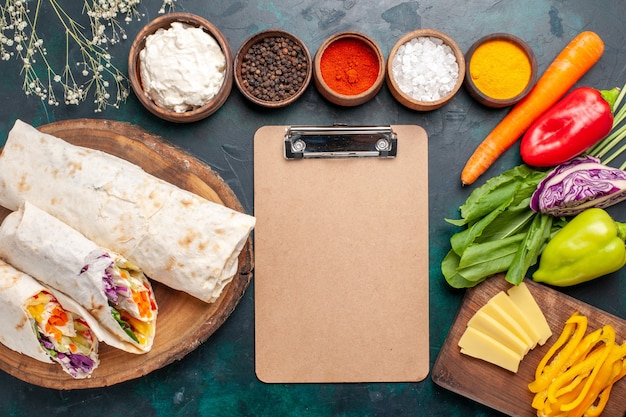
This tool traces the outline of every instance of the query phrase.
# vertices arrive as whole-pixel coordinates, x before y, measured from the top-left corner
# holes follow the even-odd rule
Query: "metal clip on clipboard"
[[[286,159],[330,158],[370,157],[387,158],[394,158],[397,154],[397,136],[390,126],[294,126],[287,128],[284,140],[284,154]]]

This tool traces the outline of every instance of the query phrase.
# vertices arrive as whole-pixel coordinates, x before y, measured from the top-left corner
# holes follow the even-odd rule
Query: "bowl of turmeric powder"
[[[363,104],[373,98],[381,90],[385,77],[385,60],[381,49],[372,37],[359,32],[344,31],[333,34],[322,43],[314,57],[313,77],[315,86],[321,95],[329,101],[340,106],[357,106]]]
[[[494,33],[480,38],[470,46],[466,54],[466,68],[465,87],[473,98],[484,105],[496,108],[500,108],[513,105],[522,99],[533,87],[537,78],[537,66],[535,54],[530,46],[522,39],[514,35],[506,33]]]

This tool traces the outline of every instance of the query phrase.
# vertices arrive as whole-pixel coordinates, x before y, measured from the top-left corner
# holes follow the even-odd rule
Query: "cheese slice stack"
[[[520,362],[530,350],[545,343],[552,334],[551,330],[543,313],[526,285],[522,283],[517,286],[511,287],[507,292],[501,291],[494,296],[469,319],[466,329],[458,343],[462,353],[494,364],[515,373],[518,371]]]

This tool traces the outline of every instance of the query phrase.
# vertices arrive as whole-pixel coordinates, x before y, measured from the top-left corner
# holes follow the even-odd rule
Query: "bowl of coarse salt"
[[[420,29],[408,33],[399,39],[390,52],[387,63],[387,85],[395,99],[405,106],[413,110],[424,111],[434,110],[441,107],[450,101],[462,86],[465,75],[465,61],[463,52],[452,38],[442,32],[431,29]]]
[[[136,96],[144,107],[155,115],[165,120],[181,123],[193,122],[203,119],[217,111],[228,98],[233,84],[232,53],[229,43],[220,31],[206,19],[190,13],[168,13],[153,20],[141,29],[130,48],[128,63],[129,79]]]

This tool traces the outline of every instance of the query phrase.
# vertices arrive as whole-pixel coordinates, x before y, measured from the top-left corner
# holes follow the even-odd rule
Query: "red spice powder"
[[[322,77],[326,84],[333,90],[338,93],[346,95],[356,95],[365,91],[375,83],[379,73],[379,63],[377,54],[368,44],[358,39],[352,38],[342,38],[331,43],[324,52],[320,60],[320,68]]]

